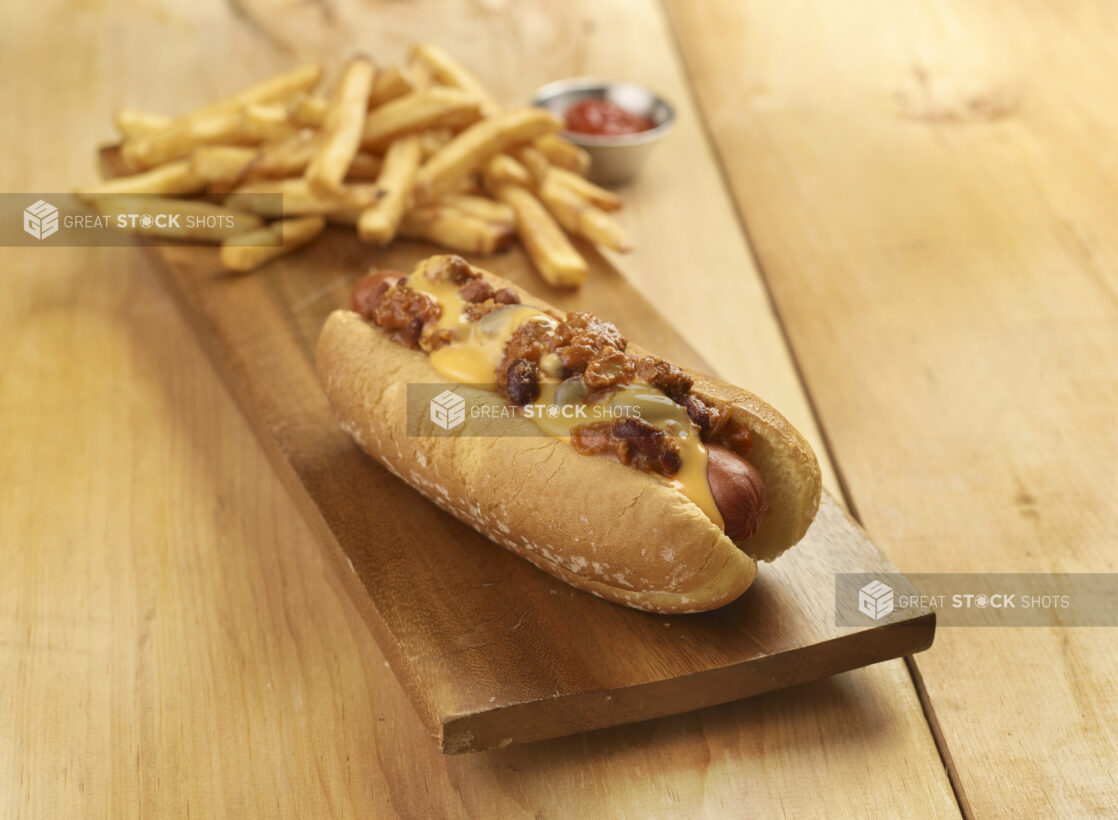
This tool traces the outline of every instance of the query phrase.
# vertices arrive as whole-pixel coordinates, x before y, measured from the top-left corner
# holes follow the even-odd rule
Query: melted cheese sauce
[[[682,466],[676,474],[666,480],[698,506],[720,528],[725,524],[714,500],[706,474],[708,454],[697,427],[690,421],[685,409],[661,391],[644,383],[631,383],[599,402],[588,404],[564,391],[558,378],[560,366],[556,354],[546,354],[541,361],[541,395],[536,405],[525,408],[524,413],[546,434],[569,440],[572,428],[585,424],[609,420],[611,416],[629,415],[637,417],[669,435],[679,447]],[[497,368],[504,354],[504,347],[518,328],[530,322],[545,322],[554,327],[559,323],[543,311],[527,305],[502,306],[476,322],[469,321],[464,314],[468,304],[459,296],[458,285],[444,281],[433,281],[420,271],[407,277],[406,286],[429,295],[441,305],[441,315],[436,328],[454,333],[454,341],[429,354],[431,365],[449,381],[479,385],[493,385]]]
[[[406,284],[414,290],[428,294],[441,305],[441,315],[436,328],[453,332],[455,341],[429,354],[432,366],[451,382],[479,384],[494,384],[496,370],[503,356],[504,347],[518,328],[532,321],[544,322],[556,327],[558,322],[539,309],[525,305],[510,305],[499,308],[478,321],[469,321],[464,313],[469,304],[460,298],[457,284],[443,281],[433,281],[420,273],[408,277]]]
[[[638,382],[627,385],[600,402],[589,404],[564,400],[559,383],[553,379],[542,382],[539,404],[548,406],[542,413],[532,413],[531,419],[542,430],[554,436],[568,439],[574,427],[627,415],[639,419],[668,434],[680,449],[681,469],[666,480],[703,510],[716,525],[724,527],[723,519],[711,492],[706,473],[708,452],[700,437],[700,432],[687,415],[686,410],[657,388]],[[580,403],[585,409],[583,416],[576,413]]]

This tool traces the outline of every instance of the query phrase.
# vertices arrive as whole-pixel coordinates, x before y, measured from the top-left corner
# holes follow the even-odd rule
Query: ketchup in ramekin
[[[575,103],[565,109],[564,116],[566,130],[576,133],[598,136],[619,136],[639,133],[653,129],[656,124],[648,117],[634,113],[606,99],[596,98],[588,98]]]

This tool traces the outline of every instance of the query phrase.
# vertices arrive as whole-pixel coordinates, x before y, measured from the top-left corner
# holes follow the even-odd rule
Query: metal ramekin
[[[620,183],[634,177],[642,167],[653,145],[671,130],[675,117],[674,109],[664,99],[643,86],[635,83],[606,81],[588,78],[577,78],[551,82],[537,90],[532,100],[532,105],[545,108],[561,118],[567,107],[581,100],[589,98],[607,99],[632,112],[650,118],[655,125],[651,130],[629,135],[613,136],[597,136],[564,131],[563,136],[586,150],[593,159],[589,174],[592,181],[605,184]]]

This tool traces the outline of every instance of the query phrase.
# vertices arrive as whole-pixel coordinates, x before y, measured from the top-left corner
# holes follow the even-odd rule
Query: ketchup
[[[595,98],[590,98],[575,103],[564,110],[565,127],[568,131],[590,135],[615,136],[639,133],[654,128],[655,124],[650,118],[633,113],[608,100]]]

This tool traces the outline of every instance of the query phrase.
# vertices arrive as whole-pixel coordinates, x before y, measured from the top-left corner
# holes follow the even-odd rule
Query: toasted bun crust
[[[445,510],[539,568],[572,585],[619,604],[665,614],[697,612],[719,607],[740,596],[755,578],[756,566],[694,503],[662,479],[605,459],[580,455],[562,439],[540,436],[531,419],[471,420],[471,436],[423,435],[427,419],[409,436],[406,402],[407,384],[444,382],[422,352],[405,349],[351,311],[334,311],[323,328],[317,347],[317,372],[330,403],[344,430],[369,454]],[[765,480],[772,512],[746,544],[754,556],[772,558],[801,538],[814,516],[820,493],[819,469],[811,449],[785,419],[756,396],[697,374],[694,391],[702,396],[734,404],[734,412],[756,435],[750,459]],[[455,391],[469,402],[492,400],[478,388],[459,386]],[[546,304],[517,287],[523,301],[546,309]],[[485,273],[495,287],[512,287],[507,281]]]

